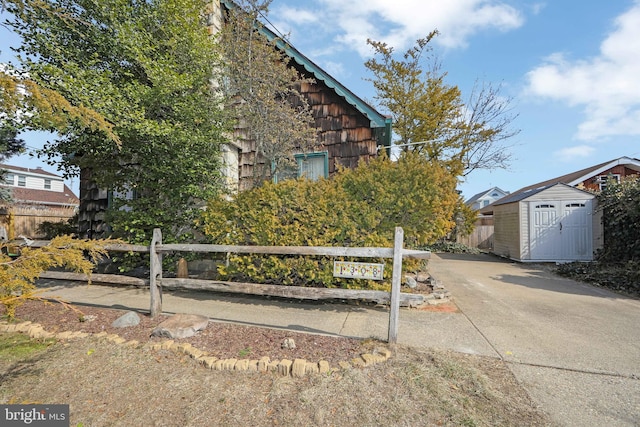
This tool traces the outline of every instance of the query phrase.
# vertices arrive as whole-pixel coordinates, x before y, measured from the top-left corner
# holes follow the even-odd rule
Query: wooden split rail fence
[[[176,288],[253,294],[304,299],[339,298],[363,299],[389,303],[390,308],[388,342],[394,345],[397,341],[400,301],[404,299],[406,305],[410,305],[412,300],[423,296],[400,293],[403,258],[415,258],[428,259],[431,252],[403,249],[404,233],[402,227],[396,227],[393,248],[364,247],[360,248],[348,247],[276,246],[246,246],[199,244],[163,244],[161,231],[155,228],[150,246],[120,244],[110,245],[105,248],[110,251],[150,253],[150,276],[148,280],[118,275],[92,274],[91,282],[141,286],[150,286],[150,314],[153,318],[162,312],[162,288]],[[314,288],[230,282],[184,278],[162,278],[162,255],[167,252],[228,253],[255,253],[273,255],[291,255],[372,258],[393,258],[392,284],[391,292],[378,291]],[[74,273],[62,272],[44,272],[40,278],[63,280],[87,280],[86,276]],[[47,241],[37,241],[31,246],[45,246]]]

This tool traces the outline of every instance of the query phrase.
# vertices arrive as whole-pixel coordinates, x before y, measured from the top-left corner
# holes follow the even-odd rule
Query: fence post
[[[400,292],[402,269],[403,253],[403,241],[404,233],[402,227],[396,227],[395,232],[393,258],[393,264],[392,283],[390,299],[390,311],[388,337],[389,344],[395,345],[397,341],[399,321],[399,312]]]
[[[162,255],[156,251],[156,244],[162,244],[162,237],[161,230],[157,228],[153,230],[153,235],[150,247],[150,315],[152,319],[162,312],[162,292],[161,288],[162,272]]]

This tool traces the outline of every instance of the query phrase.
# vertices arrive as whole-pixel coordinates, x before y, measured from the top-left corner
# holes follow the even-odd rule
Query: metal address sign
[[[379,280],[383,280],[384,264],[351,262],[334,261],[334,266],[333,273],[334,277],[364,279]]]

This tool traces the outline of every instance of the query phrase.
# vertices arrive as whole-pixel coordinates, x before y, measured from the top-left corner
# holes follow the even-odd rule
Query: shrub
[[[623,262],[632,260],[640,261],[640,178],[625,180],[619,183],[610,182],[604,191],[598,195],[599,208],[603,210],[604,246],[598,254],[598,259],[605,261]]]
[[[77,233],[78,214],[71,218],[66,221],[53,222],[49,221],[45,221],[38,225],[37,232],[39,235],[43,235],[46,240],[50,240],[57,236],[68,235],[73,235]]]
[[[342,169],[333,178],[313,182],[305,179],[289,180],[277,184],[267,183],[259,188],[240,193],[232,200],[217,199],[210,202],[202,220],[203,231],[215,244],[285,246],[337,246],[358,247],[367,246],[392,247],[396,225],[404,228],[406,245],[414,247],[434,241],[446,234],[454,225],[452,220],[458,199],[455,189],[456,181],[440,164],[427,161],[409,152],[394,163],[383,157],[361,164],[356,169]],[[223,278],[302,286],[383,288],[389,285],[374,282],[337,279],[333,277],[331,260],[325,257],[284,257],[253,255],[234,255],[229,258],[228,266],[220,267],[219,272]],[[385,278],[391,278],[391,264],[385,270]]]
[[[27,299],[38,299],[34,283],[43,271],[53,267],[62,267],[90,275],[98,259],[107,255],[103,245],[116,241],[101,241],[75,240],[68,236],[61,236],[53,239],[47,246],[40,248],[23,247],[21,253],[17,259],[13,259],[6,254],[4,250],[0,253],[0,304],[5,307],[7,318],[12,319],[15,315],[15,309]],[[7,245],[0,245],[4,249]]]

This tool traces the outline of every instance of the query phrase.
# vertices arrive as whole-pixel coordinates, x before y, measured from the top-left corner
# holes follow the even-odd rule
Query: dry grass
[[[72,426],[142,425],[147,426],[309,426],[370,426],[377,425],[400,426],[521,426],[550,425],[548,419],[540,413],[503,363],[497,360],[454,353],[399,348],[395,358],[374,367],[333,372],[327,375],[314,375],[299,379],[272,374],[210,371],[188,357],[169,352],[161,352],[132,348],[91,338],[50,346],[36,357],[18,363],[0,362],[0,402],[70,403]]]

